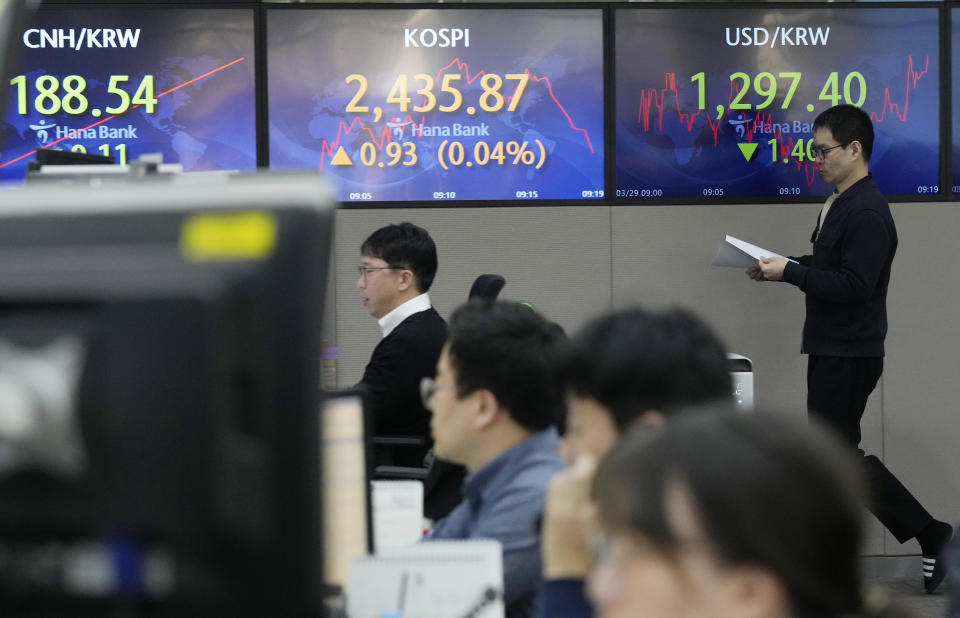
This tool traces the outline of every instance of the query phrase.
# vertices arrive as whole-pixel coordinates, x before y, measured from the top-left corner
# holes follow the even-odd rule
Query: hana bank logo
[[[745,125],[752,121],[752,118],[745,118],[744,114],[739,113],[736,119],[732,119],[728,120],[728,123],[733,126],[734,126],[737,136],[741,138],[745,137]]]
[[[30,124],[28,127],[36,133],[36,139],[42,144],[46,144],[49,139],[49,130],[58,126],[55,123],[45,124],[45,120],[41,120],[38,124]]]
[[[385,125],[391,130],[394,139],[398,141],[403,140],[404,136],[405,128],[413,123],[409,120],[404,121],[397,117],[395,117]]]

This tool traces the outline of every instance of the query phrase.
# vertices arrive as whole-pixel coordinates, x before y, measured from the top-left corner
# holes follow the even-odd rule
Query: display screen
[[[164,163],[180,163],[185,171],[256,168],[257,161],[253,9],[60,9],[41,10],[14,43],[21,46],[19,66],[14,75],[3,76],[3,92],[9,95],[6,117],[0,136],[0,180],[23,179],[28,162],[40,147],[112,155],[119,164],[129,162],[146,153],[162,153]]]
[[[952,60],[952,143],[953,147],[952,156],[952,192],[960,195],[960,60],[956,57],[960,49],[960,8],[951,8],[953,62]]]
[[[343,201],[602,200],[604,196],[603,14],[601,9],[320,9],[270,9],[267,14],[269,154],[271,168],[317,168],[337,180]]]
[[[784,198],[822,196],[833,190],[820,177],[810,150],[814,118],[822,111],[841,102],[860,106],[871,115],[876,135],[870,166],[877,184],[887,195],[910,196],[940,193],[939,16],[938,8],[756,8],[743,9],[683,8],[656,9],[620,8],[615,11],[614,83],[615,87],[616,197],[633,201],[648,199],[682,199],[702,201],[754,198],[780,201]]]

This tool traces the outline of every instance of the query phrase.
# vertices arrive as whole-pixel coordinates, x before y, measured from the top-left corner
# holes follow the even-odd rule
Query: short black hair
[[[830,108],[820,113],[814,121],[813,129],[825,128],[829,130],[834,138],[840,144],[845,146],[854,141],[858,141],[861,145],[865,160],[869,162],[872,152],[874,141],[874,129],[869,115],[860,108],[846,104],[842,104]]]
[[[803,419],[783,417],[764,411],[741,415],[723,409],[683,415],[662,428],[636,427],[616,444],[599,466],[592,486],[600,520],[605,530],[641,534],[667,559],[675,559],[683,544],[663,505],[670,487],[679,487],[689,498],[711,550],[726,566],[754,565],[772,572],[783,584],[797,616],[834,616],[852,614],[861,607],[859,559],[865,486],[860,468],[849,450],[827,430]]]
[[[430,289],[438,267],[437,253],[435,243],[425,229],[408,222],[397,223],[380,228],[372,233],[363,243],[360,250],[362,256],[367,256],[384,260],[388,265],[411,270],[416,280],[417,289],[423,294]]]
[[[561,391],[553,371],[553,355],[562,336],[555,327],[536,311],[523,304],[507,301],[475,300],[456,308],[449,321],[448,356],[456,375],[457,397],[462,398],[480,389],[490,390],[516,423],[529,430],[540,431],[556,423],[561,407]]]
[[[615,426],[623,433],[644,411],[655,410],[668,415],[681,408],[719,400],[732,400],[732,384],[725,347],[709,327],[691,312],[677,308],[658,311],[635,307],[602,315],[587,323],[558,353],[556,366],[559,378],[570,393],[594,399],[611,411]]]

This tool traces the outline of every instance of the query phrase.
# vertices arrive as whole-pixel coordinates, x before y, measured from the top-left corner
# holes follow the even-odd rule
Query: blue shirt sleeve
[[[517,487],[502,494],[496,504],[489,507],[482,521],[478,521],[470,536],[476,538],[492,538],[501,542],[503,549],[503,568],[505,584],[505,602],[510,603],[536,593],[542,568],[537,523],[544,497],[542,488],[530,487]]]
[[[593,614],[593,608],[586,597],[584,587],[584,579],[564,578],[563,579],[545,580],[542,584],[539,605],[538,618],[591,618]]]

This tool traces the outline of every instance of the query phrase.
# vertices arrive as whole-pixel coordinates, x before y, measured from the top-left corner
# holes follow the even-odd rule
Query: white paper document
[[[373,525],[374,547],[379,552],[388,548],[404,547],[419,542],[423,537],[423,483],[415,480],[377,480],[372,482]]]
[[[353,560],[350,564],[346,600],[347,614],[352,618],[504,618],[502,550],[500,542],[489,540],[431,541],[404,548],[398,548]]]
[[[715,266],[742,268],[748,268],[756,265],[760,257],[777,257],[796,262],[775,252],[765,249],[728,235],[727,234],[718,247],[716,256],[711,264]]]

